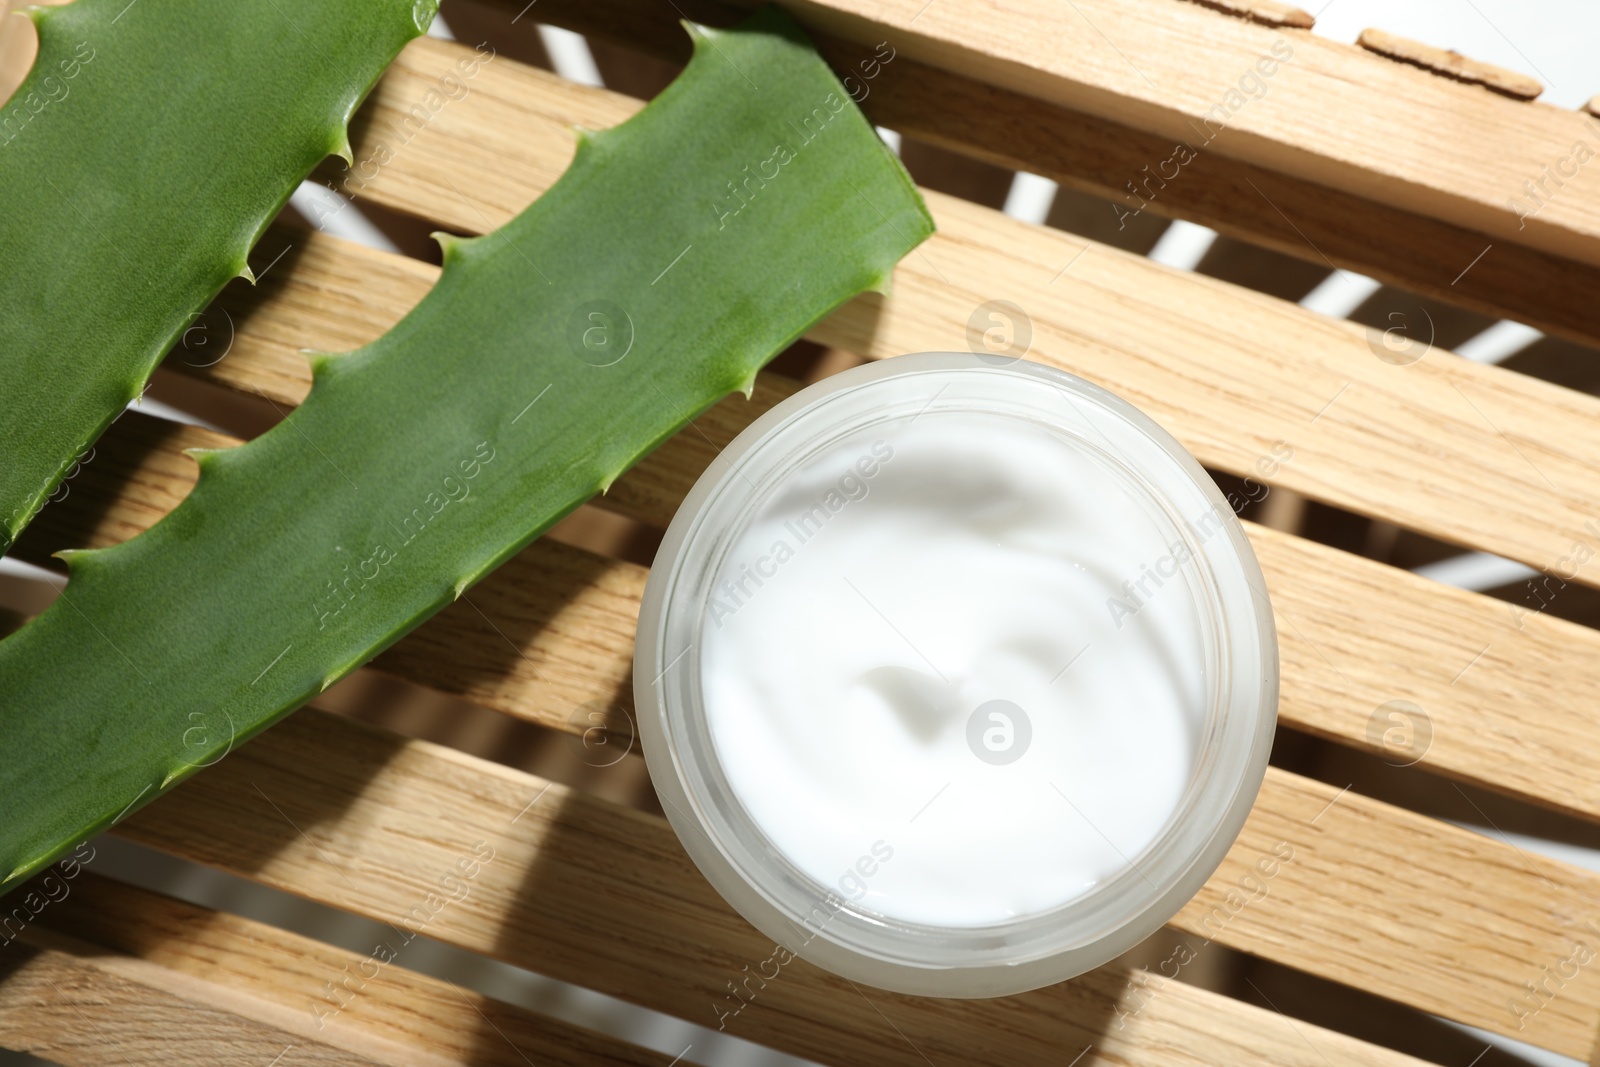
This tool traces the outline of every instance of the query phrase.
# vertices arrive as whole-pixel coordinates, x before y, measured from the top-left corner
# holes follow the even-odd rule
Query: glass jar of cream
[[[900,992],[950,997],[998,996],[1060,981],[1111,960],[1167,922],[1212,874],[1239,832],[1263,778],[1277,714],[1277,642],[1262,575],[1233,511],[1200,465],[1148,417],[1095,385],[1037,363],[934,352],[890,359],[841,373],[782,402],[743,431],[697,483],[669,527],[644,593],[635,658],[635,696],[646,759],[665,812],[694,862],[729,903],[783,949],[853,980]]]

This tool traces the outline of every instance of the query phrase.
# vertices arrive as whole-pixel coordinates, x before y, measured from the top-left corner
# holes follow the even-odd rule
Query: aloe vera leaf
[[[39,36],[39,56],[25,81],[0,111],[0,315],[0,554],[4,553],[76,461],[129,401],[140,395],[152,370],[227,281],[248,273],[247,253],[302,179],[328,154],[348,155],[346,122],[388,63],[432,22],[437,0],[268,0],[259,4],[208,0],[78,0],[65,6],[27,9]]]
[[[385,337],[348,355],[315,357],[312,395],[282,423],[248,445],[197,455],[202,475],[189,498],[148,531],[111,549],[66,553],[72,577],[60,600],[0,646],[1,890],[226,753],[377,653],[457,596],[724,394],[749,390],[759,367],[826,313],[861,291],[885,289],[894,263],[932,231],[932,220],[905,173],[789,18],[772,9],[727,32],[694,28],[695,52],[686,72],[638,115],[612,130],[584,135],[567,174],[504,229],[470,240],[444,238],[445,267],[434,289]]]

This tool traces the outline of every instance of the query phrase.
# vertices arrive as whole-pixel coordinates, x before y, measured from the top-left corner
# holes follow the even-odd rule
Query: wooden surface
[[[181,1010],[217,1024],[200,1032],[179,1064],[214,1064],[223,1055],[270,1049],[263,1061],[293,1044],[284,1067],[321,1062],[404,1064],[666,1064],[667,1059],[406,971],[400,958],[381,969],[382,980],[355,984],[336,1015],[308,994],[360,964],[360,956],[248,921],[86,876],[66,902],[46,915],[14,951],[19,958],[0,958],[0,1038],[32,1040],[78,1010],[107,1018],[98,1033],[79,1024],[55,1027],[83,1039],[68,1049],[59,1037],[47,1050],[67,1064],[101,1064],[118,1055],[118,1037],[134,1037],[150,1054],[130,1062],[153,1062],[172,1042],[151,1039],[161,1022],[182,1026]],[[1116,1062],[1125,1053],[1162,1065],[1255,1061],[1302,1067],[1329,1064],[1406,1065],[1418,1062],[1181,984],[1170,984],[1146,1004],[1128,972],[1108,971],[1090,977],[1075,997],[1050,997],[1051,1006],[1092,1006],[1118,1035],[1082,1064]],[[843,1029],[831,1042],[875,1062],[923,1062],[876,1010],[896,1007],[889,996],[858,997],[845,986]],[[943,1023],[927,1009],[895,1019],[934,1022],[934,1033],[917,1032],[918,1041],[954,1041],[954,1049],[931,1043],[924,1048],[958,1056],[974,1047],[957,1018]],[[797,1004],[838,981],[796,962],[782,977]],[[1069,1034],[1047,1032],[1043,1017],[1001,1047],[1038,1055]],[[767,951],[754,937],[732,937],[734,950]],[[1166,1048],[1148,1060],[1143,1049]],[[678,1063],[694,1067],[692,1052]]]
[[[1548,612],[1458,590],[1280,529],[1249,524],[1280,630],[1284,727],[1381,759],[1475,809],[1491,832],[1477,833],[1323,780],[1274,767],[1243,833],[1214,877],[1151,946],[1187,944],[1209,959],[1232,951],[1582,1060],[1598,1052],[1600,976],[1582,967],[1535,1013],[1514,1007],[1594,936],[1600,876],[1527,852],[1454,782],[1600,823],[1600,634]],[[1179,0],[1142,3],[955,0],[803,1],[798,10],[837,61],[856,42],[892,41],[898,53],[865,105],[874,118],[978,158],[1104,193],[1198,116],[1276,39],[1292,40],[1294,55],[1155,207],[1320,263],[1322,256],[1489,314],[1512,314],[1573,339],[1600,340],[1600,211],[1587,174],[1522,232],[1509,229],[1504,194],[1586,120],[1288,29],[1260,2],[1253,20]],[[1600,399],[1430,348],[1400,362],[1373,332],[1227,282],[1159,267],[1139,255],[930,191],[939,234],[900,265],[891,297],[855,300],[810,331],[835,366],[917,350],[966,349],[968,316],[987,299],[1013,300],[1029,316],[1033,357],[1098,381],[1144,408],[1213,469],[1266,483],[1278,501],[1317,500],[1409,531],[1520,560],[1576,585],[1600,586],[1582,549],[1600,542]],[[361,917],[401,925],[466,855],[480,858],[466,894],[430,916],[425,937],[716,1029],[727,986],[772,951],[699,877],[663,818],[639,806],[316,709],[305,709],[126,822],[128,839]],[[0,1043],[67,1063],[661,1063],[671,1059],[390,963],[330,1020],[313,1010],[326,982],[362,959],[344,950],[86,874],[0,955]],[[730,1021],[730,1033],[824,1063],[1401,1064],[1417,1060],[1276,1011],[1198,988],[1122,961],[1053,988],[987,1002],[941,1002],[860,989],[796,960]],[[574,709],[595,702],[624,730],[643,565],[551,537],[536,543],[372,663],[372,674],[450,695],[554,737],[575,734]],[[429,289],[437,269],[291,226],[272,227],[252,257],[261,285],[232,287],[204,317],[204,344],[176,349],[165,366],[270,422],[304,399],[311,379],[299,349],[348,350],[379,336]],[[571,159],[573,126],[609,127],[638,110],[637,100],[574,85],[499,55],[359,190],[358,201],[459,233],[482,233],[549,188]],[[182,447],[227,445],[233,438],[133,413],[112,427],[63,500],[47,506],[16,554],[47,566],[56,548],[116,543],[150,527],[195,481]],[[720,446],[799,383],[767,371],[750,401],[726,399],[615,484],[596,510],[658,532]],[[465,50],[423,39],[408,48],[366,104],[350,138],[361,161]],[[622,0],[580,7],[554,0],[545,16],[638,45],[674,14]],[[1288,855],[1265,888],[1248,880],[1257,859]],[[1426,738],[1387,733],[1395,700]],[[1490,240],[1495,252],[1454,284],[1447,279]],[[1293,458],[1264,470],[1261,458],[1287,447]]]
[[[286,1067],[315,1063],[466,1065],[514,1067],[530,1060],[552,1067],[666,1067],[670,1058],[419,975],[402,965],[412,945],[396,930],[379,955],[348,952],[265,925],[141,891],[89,873],[71,882],[71,894],[42,914],[38,926],[0,958],[0,1042],[46,1040],[29,1049],[67,1065],[93,1067],[125,1058],[133,1062],[215,1064],[222,1053],[240,1062],[280,1062]],[[202,1051],[192,1061],[172,1058],[172,1030],[203,1031]],[[96,1025],[85,1032],[78,1013],[91,1014]],[[673,1062],[695,1067],[691,1057]]]
[[[388,922],[406,913],[463,851],[484,839],[496,849],[466,901],[441,913],[426,930],[434,938],[713,1026],[725,981],[773,948],[732,913],[693,869],[664,820],[425,743],[406,741],[307,709],[264,735],[208,774],[128,820],[122,832],[141,842]],[[1273,882],[1269,895],[1214,929],[1219,945],[1260,939],[1262,948],[1293,958],[1314,955],[1319,945],[1293,931],[1338,927],[1351,934],[1350,965],[1376,990],[1411,992],[1422,981],[1444,1000],[1463,998],[1451,1011],[1492,1024],[1514,982],[1482,973],[1507,955],[1529,950],[1562,952],[1554,915],[1574,908],[1594,883],[1553,863],[1526,871],[1509,848],[1419,817],[1380,847],[1408,867],[1373,869],[1373,878],[1392,881],[1386,898],[1321,894],[1323,871],[1372,856],[1371,823],[1390,814],[1384,806],[1347,794],[1313,827],[1309,822],[1337,791],[1273,773],[1268,789],[1284,796],[1285,815],[1264,824],[1253,821],[1234,850],[1239,863],[1250,864],[1289,834],[1297,856]],[[1031,1062],[1044,1051],[1094,1043],[1102,1063],[1128,1051],[1108,1001],[1126,995],[1126,976],[1109,969],[1092,979],[994,1001],[962,1003],[871,993],[915,1045],[938,1062]],[[796,960],[730,1026],[733,1033],[828,1062],[859,1062],[868,1055],[907,1064],[922,1062],[915,1049],[884,1040],[884,1021],[847,983]],[[1450,858],[1481,864],[1487,877],[1473,911],[1437,931],[1427,952],[1373,943],[1390,924],[1419,918],[1448,876],[1422,869]],[[1597,1002],[1592,995],[1546,1011],[1527,1035],[1569,1052],[1591,1040],[1580,1020]],[[1193,928],[1224,899],[1239,871],[1227,865],[1179,921]],[[1193,1034],[1171,1033],[1173,1062],[1222,1062]],[[1137,1016],[1150,1026],[1172,1025],[1166,1008],[1183,1011],[1175,983]],[[1290,1030],[1267,1055],[1296,1063],[1321,1063],[1315,1049],[1295,1048]],[[1529,892],[1546,927],[1513,916]],[[249,783],[276,783],[265,799]],[[1300,914],[1309,898],[1320,902],[1316,914]]]
[[[1587,117],[1577,111],[1530,105],[1301,31],[1260,25],[1180,0],[1075,0],[1071,5],[1044,0],[982,0],[927,4],[925,0],[804,0],[794,6],[808,24],[867,45],[886,39],[909,58],[1067,107],[1088,111],[1175,140],[1194,140],[1198,126],[1229,130],[1209,143],[1212,150],[1230,157],[1389,202],[1424,215],[1596,265],[1600,259],[1600,174],[1580,169],[1560,196],[1524,226],[1506,198],[1545,165],[1571,156],[1573,143],[1593,133]],[[1239,85],[1259,63],[1282,55],[1285,42],[1291,55],[1270,74],[1270,92]],[[1341,122],[1315,121],[1337,109]]]
[[[1038,173],[1100,198],[1093,211],[1120,232],[1181,217],[1302,260],[1324,272],[1335,267],[1359,272],[1415,293],[1527,323],[1553,334],[1592,344],[1600,341],[1600,305],[1586,297],[1600,282],[1600,267],[1486,237],[1480,229],[1448,223],[1397,204],[1249,163],[1212,150],[1181,156],[1171,138],[898,56],[874,80],[861,104],[876,123],[917,139],[1009,168]],[[613,0],[601,6],[577,0],[541,0],[541,16],[569,28],[671,58],[682,53],[675,12],[649,0]],[[818,40],[840,69],[852,69],[875,50],[824,34]],[[743,13],[720,4],[685,0],[682,7],[698,20],[720,25]],[[1395,309],[1416,315],[1413,303],[1397,303]],[[509,16],[521,6],[498,0]],[[1538,164],[1525,177],[1538,179]]]

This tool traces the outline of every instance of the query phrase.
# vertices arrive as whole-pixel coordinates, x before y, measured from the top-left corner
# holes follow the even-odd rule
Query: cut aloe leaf
[[[270,725],[430,616],[730,390],[748,390],[759,367],[825,314],[861,291],[885,288],[894,263],[932,231],[931,219],[904,171],[789,19],[773,9],[728,32],[694,28],[695,54],[686,72],[637,116],[611,131],[583,135],[572,167],[552,189],[501,230],[472,240],[445,239],[444,270],[434,290],[385,337],[353,353],[316,358],[312,395],[280,425],[244,447],[198,455],[202,475],[190,497],[148,532],[109,549],[70,554],[71,580],[58,603],[0,645],[1,871],[8,886]]]

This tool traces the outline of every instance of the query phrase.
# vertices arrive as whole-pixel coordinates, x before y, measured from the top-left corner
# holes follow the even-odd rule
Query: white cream
[[[737,799],[776,847],[807,875],[869,911],[904,921],[961,929],[1038,913],[1073,899],[1125,868],[1163,830],[1191,779],[1208,706],[1207,650],[1174,525],[1158,519],[1091,450],[1041,426],[992,414],[938,411],[873,427],[832,445],[797,469],[734,540],[717,575],[698,650],[704,712],[721,767]],[[973,714],[993,700],[1022,709],[997,720]]]

